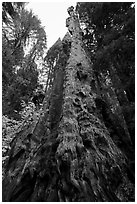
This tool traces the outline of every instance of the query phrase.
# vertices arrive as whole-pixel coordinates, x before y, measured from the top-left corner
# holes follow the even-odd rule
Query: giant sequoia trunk
[[[92,68],[92,64],[85,51],[81,39],[81,32],[77,16],[71,7],[68,11],[70,16],[67,20],[67,24],[71,37],[71,47],[69,56],[65,52],[69,50],[69,44],[62,42],[62,51],[56,67],[56,72],[51,94],[48,102],[44,103],[43,112],[38,121],[29,126],[25,126],[21,132],[17,134],[11,144],[11,149],[9,153],[9,159],[6,165],[6,170],[3,181],[3,200],[8,202],[17,201],[27,202],[36,201],[34,202],[43,201],[47,202],[62,201],[62,202],[69,201],[87,201],[91,202],[100,201],[133,201],[133,184],[128,180],[126,169],[126,157],[115,144],[111,138],[109,133],[104,123],[96,105],[96,101],[98,97],[95,91],[96,85],[94,74]]]

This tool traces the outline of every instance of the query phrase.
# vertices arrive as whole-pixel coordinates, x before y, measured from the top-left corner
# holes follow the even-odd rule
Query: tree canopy
[[[3,3],[3,104],[3,141],[4,145],[3,150],[3,201],[46,202],[93,202],[134,201],[135,197],[134,189],[135,177],[135,95],[134,91],[135,75],[135,4],[130,2],[78,2],[75,11],[73,6],[68,8],[68,12],[69,16],[66,21],[68,32],[61,41],[60,37],[48,51],[45,58],[44,53],[46,46],[46,37],[44,29],[41,25],[37,17],[31,12],[26,11],[23,3]],[[39,73],[38,60],[42,61],[44,78],[46,82],[44,91],[38,81]],[[30,98],[35,92],[35,96],[30,103]],[[19,120],[13,120],[12,117]]]
[[[11,117],[18,118],[17,112],[22,109],[21,105],[21,101],[25,101],[27,103],[30,99],[32,95],[33,91],[37,87],[38,83],[38,77],[39,73],[38,66],[38,60],[42,60],[45,52],[46,46],[46,34],[44,29],[41,25],[41,23],[37,16],[35,16],[32,12],[25,9],[25,3],[15,2],[3,2],[2,7],[2,16],[3,20],[2,29],[2,56],[3,60],[2,62],[3,98],[3,113]]]
[[[134,101],[134,77],[135,55],[135,13],[134,4],[131,2],[117,2],[119,3],[111,2],[105,2],[91,3],[87,2],[81,3],[81,2],[77,4],[77,10],[82,24],[84,24],[83,27],[84,32],[83,39],[90,53],[92,59],[94,63],[94,69],[99,71],[103,71],[110,70],[112,66],[114,66],[123,86],[122,87],[126,92],[127,96],[130,101]]]
[[[135,4],[131,2],[93,2],[78,2],[77,5],[77,11],[79,15],[80,20],[83,31],[83,40],[92,60],[95,73],[101,85],[101,89],[103,86],[105,77],[107,76],[107,80],[111,80],[112,85],[117,98],[119,103],[120,103],[121,111],[125,119],[130,133],[134,135],[134,114],[129,114],[134,112],[135,92]],[[110,87],[106,87],[104,91],[105,93],[104,95],[109,94],[109,97],[106,99],[110,101]],[[113,104],[117,102],[112,100]]]

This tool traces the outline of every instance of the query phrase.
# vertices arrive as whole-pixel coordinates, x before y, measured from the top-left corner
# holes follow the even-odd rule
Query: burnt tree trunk
[[[3,201],[12,202],[39,202],[61,202],[72,201],[77,202],[81,201],[85,202],[112,201],[133,201],[133,195],[131,196],[133,189],[133,184],[128,180],[126,169],[126,157],[114,143],[97,109],[96,104],[97,95],[90,83],[95,80],[92,68],[92,64],[85,51],[83,45],[81,38],[81,32],[77,16],[71,6],[68,11],[70,16],[67,20],[67,24],[71,37],[71,42],[70,55],[65,54],[65,48],[69,49],[70,41],[69,46],[62,41],[62,50],[57,64],[55,77],[49,102],[44,104],[43,111],[39,119],[34,121],[31,125],[25,126],[21,132],[17,134],[11,144],[11,149],[9,152],[9,158],[6,165],[6,170],[3,181]]]

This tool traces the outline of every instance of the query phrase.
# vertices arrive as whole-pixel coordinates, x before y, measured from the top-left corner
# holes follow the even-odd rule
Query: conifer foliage
[[[66,21],[68,31],[62,40],[58,39],[54,45],[48,51],[44,61],[48,68],[47,73],[47,81],[45,91],[45,97],[42,104],[39,108],[28,108],[28,115],[25,108],[21,113],[27,118],[18,131],[15,129],[13,138],[10,143],[10,147],[4,155],[5,159],[3,177],[3,201],[10,202],[118,202],[127,202],[135,200],[134,191],[134,177],[135,173],[134,164],[134,91],[129,91],[131,87],[134,88],[134,46],[134,4],[130,3],[99,3],[81,2],[77,4],[76,10],[72,7],[67,8],[69,16]],[[31,65],[32,59],[43,54],[40,46],[37,51],[37,41],[29,57],[21,60],[27,68],[23,70],[24,76]],[[3,121],[11,122],[6,116]],[[7,18],[4,12],[4,21]],[[4,133],[6,128],[3,126]]]
[[[44,29],[41,25],[40,21],[32,12],[25,9],[25,3],[15,2],[2,2],[2,16],[3,20],[2,29],[2,76],[3,84],[2,82],[3,88],[3,114],[4,114],[15,119],[20,119],[18,112],[22,109],[21,103],[23,101],[27,103],[30,99],[34,90],[35,90],[38,84],[38,75],[39,71],[35,60],[43,60],[44,52],[46,48],[46,35]]]

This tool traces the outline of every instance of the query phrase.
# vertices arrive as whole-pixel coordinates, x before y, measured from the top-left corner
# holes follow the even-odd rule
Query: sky
[[[66,33],[67,32],[66,23],[66,18],[69,17],[67,10],[69,6],[76,6],[76,2],[74,1],[60,1],[52,2],[54,1],[44,2],[36,2],[32,1],[34,2],[29,2],[26,6],[26,7],[29,11],[31,9],[35,15],[37,15],[40,20],[41,20],[42,26],[44,26],[47,37],[47,47],[48,49],[57,41],[59,37],[62,39]]]

